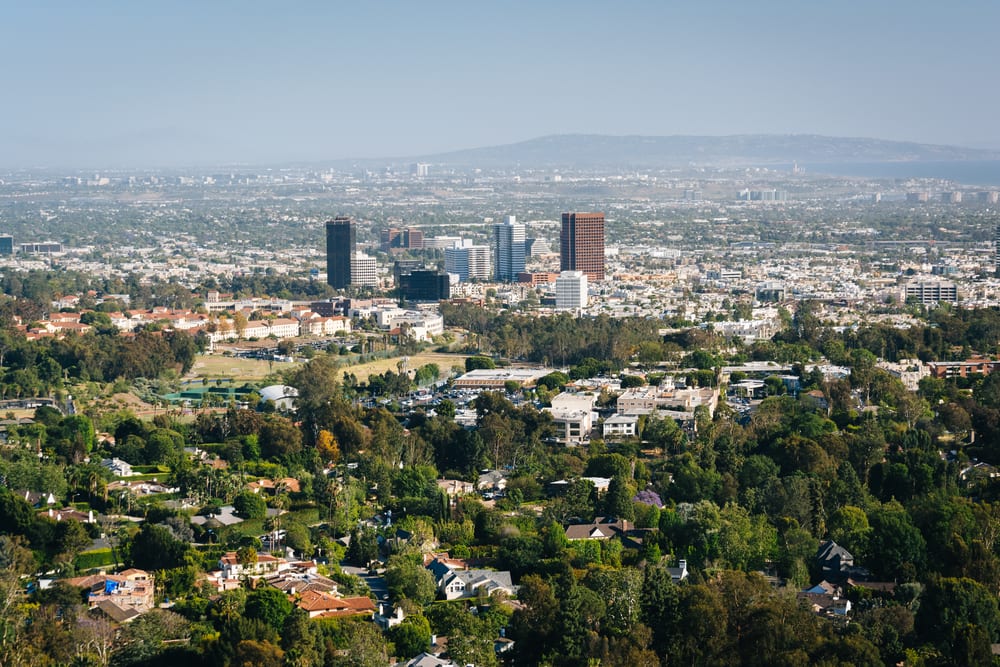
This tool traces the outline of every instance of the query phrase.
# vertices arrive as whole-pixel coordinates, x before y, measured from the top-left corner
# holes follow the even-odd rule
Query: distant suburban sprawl
[[[825,136],[746,137],[550,137],[510,146],[400,159],[166,170],[12,170],[0,178],[0,665],[312,667],[779,665],[1000,665],[1000,181],[990,151]]]

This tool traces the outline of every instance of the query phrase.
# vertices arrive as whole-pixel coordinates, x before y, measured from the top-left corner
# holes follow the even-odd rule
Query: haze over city
[[[20,4],[6,8],[0,31],[6,102],[0,110],[0,161],[6,166],[152,166],[277,162],[417,155],[521,141],[544,135],[572,133],[629,135],[825,134],[983,147],[1000,147],[993,114],[1000,94],[991,83],[998,56],[994,33],[1000,6],[982,2],[853,2],[676,3],[520,2],[485,5],[457,2],[306,3],[290,5],[179,2],[153,6],[143,3]]]

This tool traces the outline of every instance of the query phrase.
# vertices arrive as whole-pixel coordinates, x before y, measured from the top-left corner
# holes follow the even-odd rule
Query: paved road
[[[367,584],[372,592],[378,600],[388,600],[388,593],[387,584],[384,577],[371,575],[367,569],[357,567],[341,563],[341,567],[344,572],[358,576]]]

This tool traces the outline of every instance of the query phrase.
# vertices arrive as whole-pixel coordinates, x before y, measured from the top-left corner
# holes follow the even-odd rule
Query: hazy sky
[[[787,0],[516,1],[408,2],[382,1],[268,2],[7,2],[0,12],[0,54],[3,60],[0,111],[0,165],[149,165],[298,160],[411,155],[518,141],[553,133],[674,134],[809,133],[1000,147],[997,125],[1000,3],[992,0]]]

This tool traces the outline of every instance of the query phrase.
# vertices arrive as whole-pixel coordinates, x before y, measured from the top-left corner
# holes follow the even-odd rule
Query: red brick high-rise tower
[[[562,271],[575,270],[585,272],[589,281],[599,281],[605,278],[604,264],[605,236],[603,213],[563,213],[560,240],[560,266]]]

